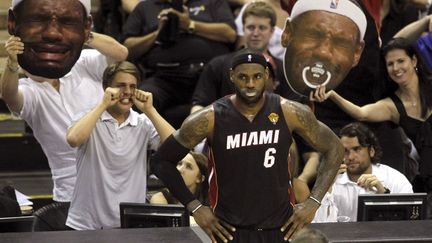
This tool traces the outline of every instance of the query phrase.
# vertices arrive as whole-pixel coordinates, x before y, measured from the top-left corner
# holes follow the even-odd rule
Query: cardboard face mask
[[[12,8],[9,12],[8,25],[9,34],[19,36],[24,44],[24,53],[18,56],[18,61],[20,65],[24,70],[33,75],[49,78],[60,78],[67,74],[75,64],[79,57],[86,38],[90,32],[91,24],[91,17],[87,16],[90,10],[90,0],[17,0],[13,0],[12,4]]]
[[[309,0],[300,0],[294,6],[291,17],[287,21],[282,37],[282,45],[286,48],[284,58],[284,72],[289,85],[295,92],[301,95],[308,96],[310,91],[322,86],[326,86],[326,90],[335,89],[344,79],[352,67],[358,63],[363,47],[362,41],[366,26],[366,20],[362,11],[356,6],[348,0],[333,1],[329,0],[312,0],[317,3],[311,4]],[[362,18],[357,18],[356,14],[361,14]]]

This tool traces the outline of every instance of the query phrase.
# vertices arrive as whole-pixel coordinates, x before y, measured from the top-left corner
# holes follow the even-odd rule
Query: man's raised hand
[[[15,36],[11,36],[6,42],[5,44],[5,48],[8,54],[9,60],[16,63],[17,61],[17,55],[22,54],[24,50],[24,44],[19,37]]]
[[[136,89],[132,98],[133,101],[137,108],[144,113],[152,108],[153,108],[153,102],[152,93]]]
[[[310,101],[323,102],[329,98],[332,94],[332,90],[326,92],[326,87],[324,86],[320,86],[313,90],[311,91],[309,97]]]
[[[110,87],[106,88],[103,98],[103,104],[104,104],[106,108],[110,107],[114,105],[119,101],[120,97],[120,89],[118,88],[117,88]]]

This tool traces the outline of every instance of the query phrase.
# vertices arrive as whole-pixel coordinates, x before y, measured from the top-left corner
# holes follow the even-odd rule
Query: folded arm
[[[171,13],[177,15],[179,18],[179,28],[185,31],[188,31],[191,23],[193,20],[195,27],[193,34],[194,34],[208,39],[225,43],[234,43],[237,37],[236,32],[229,24],[220,22],[212,22],[214,23],[208,22],[198,21],[191,19],[189,15],[189,11],[185,5],[183,11],[184,12],[179,12],[171,8],[162,10],[159,16],[162,17],[166,16]]]
[[[123,61],[127,59],[128,55],[128,49],[123,45],[117,41],[113,38],[107,35],[94,32],[91,32],[90,36],[86,43],[86,45],[95,49],[102,53],[106,57],[109,64],[116,62]]]
[[[416,41],[424,32],[428,32],[431,31],[431,23],[432,15],[429,15],[425,17],[418,20],[407,25],[398,32],[395,34],[394,38],[398,38],[400,37],[408,39],[412,43]]]
[[[196,21],[195,24],[195,34],[199,36],[204,37],[211,40],[218,41],[226,43],[233,43],[236,39],[236,33],[234,29],[230,26],[228,24],[222,23],[212,23],[200,22]]]
[[[124,45],[128,48],[130,55],[129,53],[129,58],[130,60],[134,60],[144,55],[145,54],[152,48],[159,33],[159,29],[157,30],[152,32],[146,35],[142,36],[131,37],[127,38],[124,42]]]

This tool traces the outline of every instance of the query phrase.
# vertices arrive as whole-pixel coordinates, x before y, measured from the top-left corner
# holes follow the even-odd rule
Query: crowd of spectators
[[[289,86],[283,71],[288,63],[286,53],[296,55],[292,60],[296,66],[297,48],[284,31],[285,23],[296,0],[227,1],[223,0],[190,0],[186,1],[134,0],[101,1],[91,33],[88,1],[80,0],[86,12],[74,17],[80,24],[70,36],[72,45],[81,46],[85,43],[91,50],[85,50],[71,58],[67,72],[60,72],[47,61],[57,56],[28,53],[27,44],[39,53],[50,47],[30,43],[36,39],[59,41],[53,30],[38,34],[36,26],[19,19],[24,15],[32,16],[31,21],[49,22],[49,29],[60,28],[48,18],[31,12],[38,10],[51,17],[52,11],[35,4],[33,0],[14,0],[9,17],[9,31],[12,36],[7,43],[8,61],[0,83],[2,97],[12,112],[26,120],[48,157],[54,181],[54,201],[73,204],[69,226],[76,229],[94,229],[106,223],[78,222],[83,202],[79,202],[80,191],[73,192],[77,175],[75,167],[78,160],[81,193],[86,188],[85,169],[88,164],[85,157],[75,158],[77,152],[83,156],[87,145],[94,143],[91,129],[104,130],[110,136],[103,123],[96,123],[96,119],[107,109],[105,116],[111,117],[109,107],[122,106],[123,99],[112,105],[106,100],[102,110],[89,112],[95,117],[88,133],[76,143],[72,138],[74,127],[82,124],[77,120],[97,105],[104,95],[102,84],[102,73],[109,64],[127,60],[137,67],[133,88],[152,93],[151,100],[159,118],[153,119],[148,108],[136,101],[127,103],[138,112],[144,112],[148,135],[153,141],[157,129],[162,141],[175,130],[168,126],[163,129],[153,124],[166,121],[177,129],[188,115],[209,105],[218,99],[235,92],[229,73],[232,58],[240,49],[245,48],[261,53],[266,59],[271,72],[266,91],[309,105],[317,118],[340,136],[345,147],[347,161],[362,149],[367,159],[367,169],[352,177],[350,166],[344,169],[324,199],[323,206],[335,207],[355,220],[354,206],[358,193],[385,193],[412,192],[410,182],[414,192],[426,192],[432,210],[432,153],[431,124],[432,102],[430,70],[423,65],[423,60],[414,47],[417,39],[422,33],[432,31],[431,1],[414,0],[410,1],[384,0],[354,1],[365,14],[367,25],[362,39],[353,48],[354,65],[330,91],[324,86],[306,90],[310,97]],[[207,201],[200,189],[207,176],[202,155],[192,152],[178,164],[178,171],[187,171],[187,166],[194,169],[188,187],[193,194],[200,195],[203,202]],[[292,175],[299,176],[304,167],[316,174],[320,154],[301,156],[312,152],[303,145],[294,150],[300,155],[294,162],[300,165]],[[349,188],[363,179],[362,174],[386,175],[380,183],[366,186],[375,189]],[[165,189],[153,197],[152,202],[179,202]],[[104,205],[114,212],[106,222],[107,227],[117,227],[114,205]],[[403,182],[403,190],[393,185],[387,177],[397,175]],[[140,172],[147,176],[146,164],[139,164],[127,173]],[[315,221],[334,221],[336,213],[330,218],[322,212]],[[27,77],[18,81],[18,64],[22,67]],[[144,193],[137,201],[146,201],[146,188],[133,187]],[[118,193],[124,189],[114,187],[105,197]],[[129,159],[147,160],[147,154],[141,154]],[[135,95],[134,91],[123,87],[122,94]],[[62,0],[54,6],[59,10],[63,4],[74,7]],[[91,175],[106,179],[107,171]],[[126,117],[134,113],[129,107],[123,111]],[[105,91],[105,97],[119,95],[112,91]],[[357,120],[371,122],[366,125],[351,123]],[[66,17],[60,23],[71,28]],[[59,44],[55,52],[67,52]],[[151,145],[156,150],[159,142],[157,138]],[[312,188],[313,174],[306,181]],[[139,142],[141,147],[147,146],[148,140]],[[345,194],[352,196],[347,206]],[[379,162],[372,161],[380,151]],[[148,97],[143,94],[142,99],[147,102]],[[373,142],[362,141],[362,136]],[[314,165],[308,164],[312,156]],[[40,66],[33,68],[41,59]],[[100,157],[97,153],[88,156]]]

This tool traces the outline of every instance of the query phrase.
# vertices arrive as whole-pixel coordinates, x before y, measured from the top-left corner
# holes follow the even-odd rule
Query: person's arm
[[[193,105],[191,109],[190,113],[193,113],[200,110],[204,108],[203,106],[199,105]]]
[[[15,36],[11,36],[6,42],[5,47],[8,54],[8,57],[6,62],[6,66],[0,80],[1,92],[2,99],[5,101],[11,111],[17,113],[21,111],[23,104],[23,97],[22,93],[18,90],[18,72],[19,68],[17,59],[17,55],[22,54],[24,49],[24,45],[20,38]]]
[[[389,105],[389,98],[383,99],[371,104],[366,105],[361,107],[356,105],[339,95],[336,91],[332,90],[328,92],[325,91],[325,87],[324,86],[310,92],[310,100],[322,102],[329,98],[340,108],[349,115],[355,119],[360,121],[375,122],[392,121],[396,123],[398,118],[394,112]]]
[[[112,63],[126,60],[128,56],[128,49],[123,45],[117,41],[113,38],[107,35],[94,32],[90,32],[89,38],[87,39],[86,44],[90,47],[95,49],[102,53],[107,59],[108,64]]]
[[[153,102],[152,93],[136,89],[133,97],[133,101],[137,108],[145,114],[150,120],[154,126],[159,135],[161,142],[164,142],[168,136],[172,134],[175,130],[157,111],[153,106]]]
[[[431,21],[432,15],[429,15],[425,17],[418,20],[407,25],[396,33],[393,38],[400,38],[400,37],[408,39],[411,43],[413,43],[425,32],[431,31]]]
[[[428,11],[431,5],[432,1],[430,0],[408,0],[407,3],[413,6],[421,11]]]
[[[389,193],[391,192],[387,192],[387,188],[382,184],[380,180],[376,175],[372,174],[362,174],[357,181],[357,185],[366,189],[367,190],[372,190],[370,191],[376,190],[376,193],[379,194]]]
[[[378,178],[377,175],[371,174],[365,174],[361,175],[357,181],[357,184],[360,186],[370,190],[376,190],[376,194],[393,193],[413,193],[412,186],[408,179],[402,174],[394,169],[389,167],[386,172],[388,173],[389,177],[387,178]],[[384,164],[380,166],[385,166]]]
[[[166,16],[170,13],[176,14],[179,18],[179,28],[188,31],[192,20],[194,23],[194,29],[193,34],[212,40],[220,42],[229,43],[233,43],[236,39],[236,31],[232,27],[225,23],[211,23],[199,21],[194,20],[190,18],[189,14],[189,10],[184,6],[183,12],[179,12],[171,8],[162,10],[159,15],[161,18]]]
[[[319,165],[319,160],[320,158],[319,153],[315,152],[308,152],[303,154],[303,160],[306,161],[305,165],[302,172],[301,173],[298,177],[293,179],[293,184],[296,200],[296,202],[304,202],[309,197],[310,193],[309,187],[308,184],[315,178],[317,173],[317,169]]]
[[[319,165],[316,182],[308,199],[303,203],[297,204],[294,208],[294,213],[288,220],[281,230],[284,231],[289,228],[284,240],[288,240],[296,232],[312,221],[316,211],[320,207],[320,202],[332,184],[343,158],[344,149],[338,137],[325,125],[317,120],[308,107],[292,101],[282,100],[282,106],[285,118],[292,132],[296,132],[305,142],[311,146],[322,155],[322,159]]]
[[[123,44],[128,48],[129,52],[128,60],[134,61],[146,54],[155,44],[156,39],[163,25],[167,22],[168,18],[166,17],[158,17],[158,25],[155,31],[152,29],[147,32],[142,32],[143,25],[146,26],[145,20],[148,13],[146,14],[147,6],[145,1],[140,1],[136,7],[133,10],[128,17],[127,21],[123,28],[123,33],[125,37]]]
[[[151,158],[150,162],[157,177],[162,180],[171,193],[189,210],[197,223],[210,238],[214,242],[216,242],[216,236],[225,241],[233,238],[225,228],[233,230],[233,227],[221,221],[215,217],[211,209],[207,206],[203,205],[194,197],[185,184],[184,181],[176,167],[177,163],[185,157],[189,151],[195,147],[200,141],[209,136],[213,130],[214,124],[214,113],[212,107],[208,107],[192,114],[185,120],[180,129],[174,132],[161,146]]]
[[[157,30],[143,36],[131,37],[127,38],[124,42],[124,45],[128,48],[129,52],[129,59],[131,60],[135,60],[140,57],[147,53],[153,46],[158,35],[160,29],[157,29]]]
[[[298,179],[302,180],[303,182],[308,183],[312,181],[316,176],[319,163],[320,156],[319,153],[315,152],[308,152],[303,154],[303,160],[306,161],[305,165],[302,172],[301,173],[298,177]]]
[[[71,127],[67,130],[67,141],[71,147],[78,147],[82,144],[87,141],[96,125],[97,121],[105,110],[109,107],[117,103],[119,99],[120,91],[118,88],[114,88],[108,87],[105,91],[102,101],[94,108]]]
[[[138,4],[139,0],[121,0],[123,10],[127,13],[131,13],[136,6]]]
[[[156,193],[152,196],[150,200],[150,204],[168,204],[168,202],[166,198],[164,196],[162,192],[157,192],[159,193]]]
[[[227,43],[233,43],[236,39],[236,34],[235,30],[228,25],[229,24],[221,23],[211,23],[201,22],[195,21],[195,30],[194,34],[212,40]]]

